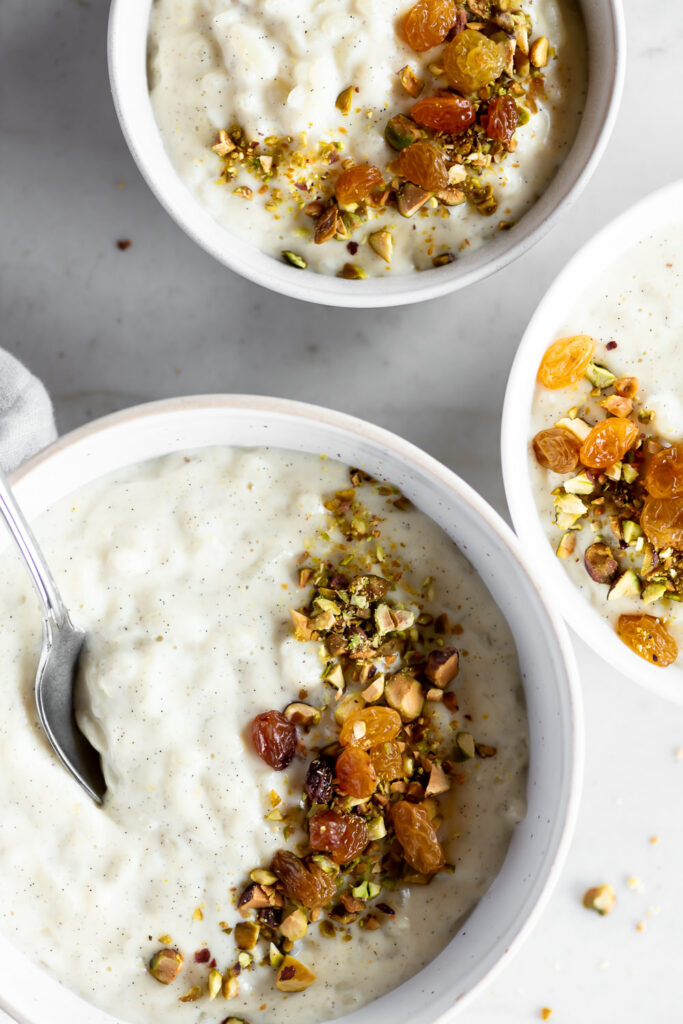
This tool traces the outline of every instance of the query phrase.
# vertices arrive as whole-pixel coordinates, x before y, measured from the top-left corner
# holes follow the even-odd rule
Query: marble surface
[[[167,217],[138,175],[118,129],[109,94],[105,55],[107,8],[101,0],[0,0],[0,341],[44,378],[54,398],[62,432],[101,414],[153,398],[217,390],[274,394],[317,402],[364,416],[400,433],[450,465],[505,514],[498,446],[501,402],[516,344],[538,300],[562,264],[593,232],[640,195],[673,179],[683,163],[683,134],[675,132],[668,98],[676,95],[683,21],[678,0],[661,0],[654,30],[643,31],[642,5],[626,0],[630,64],[622,109],[607,155],[575,209],[537,248],[502,273],[458,295],[401,310],[353,311],[317,308],[270,294],[232,275],[197,248]],[[535,932],[482,996],[457,1019],[465,1024],[539,1020],[542,1006],[554,1009],[553,1022],[636,1024],[652,1018],[661,1024],[682,1020],[678,966],[683,930],[683,888],[681,884],[683,762],[675,754],[683,744],[683,712],[624,680],[577,641],[587,716],[586,783],[578,828],[560,883]],[[618,894],[618,910],[604,920],[580,907],[585,887],[610,880]],[[630,875],[642,879],[640,890],[627,887]],[[131,248],[119,252],[117,239],[131,239]]]

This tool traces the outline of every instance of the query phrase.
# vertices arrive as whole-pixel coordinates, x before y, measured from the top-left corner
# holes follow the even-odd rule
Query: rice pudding
[[[40,614],[23,567],[7,552],[0,588],[0,644],[5,670],[0,727],[2,742],[0,865],[0,928],[9,939],[84,998],[133,1024],[188,1020],[187,995],[195,1002],[194,1019],[219,1022],[231,1016],[259,1024],[297,1019],[311,1024],[346,1013],[404,981],[443,949],[500,869],[514,826],[525,814],[527,723],[514,645],[505,621],[478,576],[444,533],[392,489],[349,478],[349,469],[330,460],[282,451],[215,448],[170,456],[129,468],[85,486],[40,518],[36,531],[76,621],[90,633],[79,695],[79,721],[101,753],[108,789],[102,810],[89,801],[56,760],[37,723],[32,685],[40,646]],[[409,882],[383,872],[357,897],[364,909],[359,921],[333,921],[326,909],[288,950],[316,977],[304,991],[284,993],[276,986],[278,966],[264,932],[246,958],[238,927],[245,924],[243,895],[254,869],[267,872],[277,851],[297,849],[309,783],[306,750],[325,741],[299,728],[298,749],[283,771],[272,769],[254,746],[254,722],[262,713],[304,701],[328,718],[375,679],[338,680],[337,659],[321,659],[321,641],[294,634],[291,612],[320,597],[320,584],[304,573],[340,558],[340,545],[393,585],[385,601],[405,615],[388,676],[400,669],[422,679],[420,666],[406,664],[423,636],[436,648],[459,648],[457,699],[434,702],[446,722],[445,740],[457,764],[438,800],[443,820],[437,828],[445,865],[431,876]],[[184,960],[181,976],[165,986],[157,981],[160,948],[175,950]],[[357,538],[342,535],[338,494],[352,487],[364,506],[351,505]],[[456,757],[462,730],[475,737],[483,756]],[[383,787],[388,802],[420,797]],[[219,989],[210,999],[210,972],[221,974]],[[380,928],[359,925],[369,915],[382,919]],[[360,517],[373,528],[361,539]]]
[[[543,192],[572,146],[587,93],[586,32],[575,0],[467,0],[419,0],[413,8],[403,0],[383,0],[374,4],[297,1],[284,7],[252,0],[155,0],[150,20],[148,65],[151,99],[164,144],[182,180],[217,221],[249,244],[303,269],[355,278],[408,272],[448,263],[514,224]]]

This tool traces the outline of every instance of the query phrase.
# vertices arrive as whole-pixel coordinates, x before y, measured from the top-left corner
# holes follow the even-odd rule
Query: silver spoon
[[[85,632],[73,626],[69,614],[42,553],[4,474],[0,470],[0,512],[14,539],[32,579],[43,609],[43,638],[41,655],[36,677],[35,692],[38,714],[47,738],[64,766],[95,802],[102,803],[106,788],[99,755],[77,726],[74,713],[74,689],[79,659],[86,637]]]

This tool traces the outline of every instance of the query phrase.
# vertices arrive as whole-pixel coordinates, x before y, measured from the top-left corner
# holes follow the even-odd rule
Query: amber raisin
[[[395,739],[402,727],[401,717],[397,711],[383,706],[362,708],[352,713],[344,722],[339,737],[339,741],[343,746],[352,745],[366,750],[371,747]]]
[[[678,652],[677,644],[660,619],[646,614],[620,615],[617,625],[617,633],[622,641],[640,657],[659,667],[666,667],[670,665],[676,660]]]
[[[652,497],[661,498],[674,497],[683,494],[683,444],[678,443],[663,449],[655,454],[650,461],[644,479],[644,486]]]
[[[474,93],[497,79],[504,67],[505,61],[502,49],[492,40],[479,31],[468,28],[456,36],[445,50],[443,57],[444,69],[451,84],[460,92],[464,94]]]
[[[517,106],[513,98],[508,95],[494,97],[489,101],[487,113],[481,119],[482,126],[490,138],[507,145],[513,137],[519,121],[519,115]]]
[[[584,466],[594,469],[605,469],[622,459],[626,453],[637,441],[639,434],[638,426],[631,421],[616,417],[611,417],[601,421],[593,427],[582,443],[580,450],[580,461]]]
[[[640,524],[646,535],[656,548],[661,550],[671,546],[678,549],[683,549],[683,497],[665,498],[655,498],[650,496],[646,500],[641,511]]]
[[[580,442],[571,432],[560,427],[552,427],[539,432],[533,437],[532,446],[536,460],[543,468],[562,474],[572,472],[577,468],[579,461]]]
[[[466,98],[454,95],[425,98],[416,102],[411,109],[410,115],[415,122],[423,127],[453,135],[461,134],[475,121],[476,113],[473,104]]]
[[[403,22],[402,33],[405,40],[412,49],[417,52],[423,52],[443,42],[456,21],[456,8],[454,0],[420,0],[409,10]]]
[[[377,776],[370,758],[367,752],[357,747],[349,746],[344,749],[337,759],[335,768],[336,776],[336,787],[340,793],[356,798],[367,799],[374,793],[377,785]]]
[[[575,383],[584,375],[594,351],[595,343],[591,337],[584,335],[559,338],[549,346],[541,361],[537,375],[539,382],[549,389],[559,389]]]
[[[298,901],[309,909],[317,909],[327,904],[336,894],[335,882],[314,862],[306,863],[290,851],[280,850],[275,855],[272,864],[272,870],[278,876],[287,897]]]
[[[333,796],[334,761],[330,758],[322,756],[312,760],[308,766],[304,789],[311,803],[326,804],[330,802]]]
[[[342,205],[357,203],[367,198],[373,189],[383,184],[383,177],[381,171],[374,165],[355,165],[344,170],[339,176],[335,184],[335,196]]]
[[[257,754],[272,768],[276,770],[283,770],[290,764],[295,755],[297,740],[297,735],[295,726],[287,720],[281,712],[275,710],[271,710],[255,716],[251,726],[251,738]]]
[[[436,191],[446,187],[448,183],[448,171],[441,151],[435,144],[425,141],[419,141],[401,150],[396,161],[396,167],[399,175],[426,191]]]
[[[442,848],[427,809],[421,804],[400,800],[392,806],[391,811],[396,837],[402,848],[405,859],[416,871],[428,875],[436,873],[444,866],[445,860]]]
[[[370,748],[368,753],[378,778],[383,781],[392,781],[399,778],[403,775],[403,760],[400,747],[396,741],[389,741]]]
[[[369,841],[367,827],[363,819],[357,815],[324,810],[315,814],[309,821],[309,837],[312,850],[329,853],[335,863],[341,865],[353,859],[365,849]]]

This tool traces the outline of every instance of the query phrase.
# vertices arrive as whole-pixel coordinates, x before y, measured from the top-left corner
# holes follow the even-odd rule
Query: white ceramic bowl
[[[125,465],[184,449],[215,445],[272,446],[327,455],[391,480],[454,539],[480,574],[507,619],[516,640],[526,698],[530,731],[530,759],[527,815],[514,834],[502,871],[449,946],[421,973],[369,1007],[343,1018],[345,1024],[392,1020],[396,1024],[431,1024],[445,1021],[466,1004],[523,939],[547,899],[565,855],[576,814],[582,761],[582,719],[572,651],[561,619],[548,606],[524,565],[514,534],[472,489],[438,462],[395,435],[352,417],[293,402],[259,397],[207,396],[152,403],[101,419],[61,439],[13,475],[12,482],[22,506],[32,518],[78,487]],[[114,1024],[113,1018],[78,999],[0,937],[0,1006],[24,1024]]]
[[[248,279],[280,293],[313,302],[350,307],[394,306],[428,299],[462,288],[496,271],[524,253],[548,231],[579,194],[598,163],[612,130],[622,89],[625,61],[625,39],[621,0],[580,0],[589,39],[589,87],[585,110],[574,146],[546,191],[514,228],[447,266],[408,275],[352,281],[314,273],[304,273],[238,239],[217,223],[180,180],[163,146],[150,101],[146,67],[147,31],[152,0],[112,0],[109,29],[109,63],[112,93],[123,132],[134,159],[154,194],[186,233],[215,258]]]
[[[561,272],[543,298],[525,332],[512,367],[506,392],[502,423],[502,462],[506,495],[514,525],[535,578],[543,581],[557,609],[583,640],[623,674],[664,697],[683,703],[683,669],[677,665],[661,668],[650,664],[636,655],[620,641],[612,626],[573,583],[549,542],[538,514],[529,472],[528,452],[531,433],[530,417],[538,367],[544,351],[555,338],[565,334],[568,315],[583,292],[594,284],[623,253],[640,239],[671,224],[674,211],[680,211],[683,204],[683,182],[678,182],[654,193],[620,215],[577,252]],[[590,324],[583,323],[580,329],[590,334]]]

